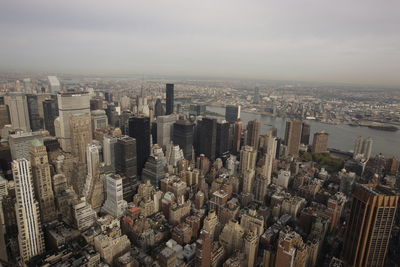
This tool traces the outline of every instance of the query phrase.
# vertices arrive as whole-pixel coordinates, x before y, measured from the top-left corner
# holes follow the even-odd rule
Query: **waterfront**
[[[394,132],[378,130],[366,127],[343,125],[345,124],[337,125],[321,123],[313,120],[307,120],[311,126],[310,144],[312,144],[312,138],[314,133],[323,130],[327,131],[329,134],[329,140],[328,144],[329,148],[335,148],[344,151],[352,151],[354,147],[354,141],[359,135],[372,137],[373,141],[372,154],[382,153],[387,157],[395,156],[399,158],[400,156],[400,131]],[[256,119],[261,121],[263,135],[270,127],[276,127],[278,131],[278,137],[283,138],[285,131],[285,126],[288,119],[284,118],[268,116],[244,112],[241,112],[241,118],[246,125],[248,121]],[[224,115],[225,113],[225,108],[221,107],[207,106],[207,110]]]

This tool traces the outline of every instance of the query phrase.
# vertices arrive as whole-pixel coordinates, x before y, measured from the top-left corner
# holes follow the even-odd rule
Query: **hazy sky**
[[[350,82],[376,84],[400,85],[400,0],[277,0],[273,1],[263,0],[140,0],[115,1],[91,0],[46,0],[0,0],[0,70],[41,71],[79,73],[113,73],[207,75],[228,77]]]

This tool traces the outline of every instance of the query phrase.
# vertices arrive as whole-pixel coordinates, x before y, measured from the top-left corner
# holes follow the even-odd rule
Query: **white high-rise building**
[[[88,143],[86,152],[87,160],[87,177],[84,188],[83,195],[87,198],[88,198],[91,190],[93,190],[94,184],[99,177],[100,174],[99,169],[99,152],[98,147],[94,144],[89,144]]]
[[[80,200],[76,201],[76,202],[73,206],[73,214],[76,226],[79,230],[85,230],[92,226],[95,222],[97,218],[96,212],[93,210],[90,204],[86,202],[86,200],[83,196]]]
[[[176,114],[169,114],[171,115],[159,116],[157,118],[157,144],[164,149],[165,149],[167,145],[171,142],[171,138],[173,135],[173,124],[177,121],[177,117]]]
[[[11,155],[13,160],[23,158],[30,159],[30,150],[32,143],[32,141],[36,139],[42,142],[43,138],[43,136],[41,132],[24,132],[18,131],[14,134],[9,135],[9,143]]]
[[[31,131],[31,127],[30,124],[28,107],[26,94],[20,93],[11,93],[6,96],[6,97],[5,101],[9,108],[10,119],[12,127],[15,130]]]
[[[372,148],[373,141],[371,137],[366,137],[360,136],[356,138],[355,145],[353,156],[356,159],[364,159],[365,161],[369,160],[370,156],[371,156]]]
[[[104,136],[103,139],[103,157],[105,165],[110,167],[112,171],[115,171],[115,147],[117,142],[117,138],[113,136]]]
[[[58,131],[56,131],[57,137],[60,143],[62,149],[67,152],[71,152],[71,137],[70,120],[71,116],[81,114],[85,114],[90,116],[90,99],[89,94],[85,93],[63,93],[58,95],[59,117],[58,121],[59,125],[54,125],[59,127]]]
[[[39,208],[39,204],[35,197],[33,180],[32,179],[31,166],[29,161],[25,159],[17,159],[12,162],[12,168],[15,185],[16,199],[15,210],[17,219],[18,233],[18,240],[21,258],[25,262],[29,260],[33,257],[42,253],[45,251],[44,239],[41,224]]]
[[[127,207],[127,202],[123,198],[123,188],[122,177],[118,175],[108,175],[106,178],[106,190],[107,198],[102,208],[103,211],[117,218],[121,217],[124,213]]]
[[[56,93],[60,92],[61,88],[61,85],[57,77],[55,76],[48,76],[49,85],[50,93]]]

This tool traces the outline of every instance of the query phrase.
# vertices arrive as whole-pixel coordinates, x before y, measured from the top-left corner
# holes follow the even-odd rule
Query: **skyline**
[[[177,1],[142,3],[93,1],[71,5],[65,1],[41,1],[33,3],[25,1],[3,3],[0,13],[0,33],[3,37],[0,71],[9,71],[81,73],[100,73],[105,75],[128,74],[222,77],[244,79],[280,80],[399,86],[400,80],[396,70],[400,69],[400,52],[396,45],[400,40],[398,28],[400,21],[400,3],[395,1],[385,2],[385,6],[376,1],[356,1],[352,3],[320,1],[287,1],[283,3],[274,1],[246,1],[193,2]]]

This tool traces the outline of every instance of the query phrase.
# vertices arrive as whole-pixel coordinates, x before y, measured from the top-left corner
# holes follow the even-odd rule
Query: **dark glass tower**
[[[42,119],[39,114],[38,106],[38,102],[37,95],[29,94],[26,95],[27,99],[27,103],[29,115],[29,119],[32,131],[37,131],[41,129],[43,129],[43,123]]]
[[[45,129],[53,136],[55,136],[55,130],[54,121],[57,117],[58,116],[58,112],[56,102],[56,100],[52,99],[47,99],[43,101],[44,123]]]
[[[214,161],[216,157],[216,142],[217,124],[217,120],[215,119],[208,118],[204,118],[200,121],[199,122],[197,135],[198,139],[196,155],[204,154],[207,157],[212,161]]]
[[[115,162],[116,172],[122,176],[123,176],[123,194],[125,200],[131,202],[137,186],[138,185],[137,176],[137,163],[136,144],[136,140],[128,136],[121,136],[117,141],[115,148]]]
[[[302,125],[301,140],[301,144],[308,145],[309,145],[310,135],[310,124],[305,122],[304,121]]]
[[[216,157],[221,157],[225,154],[229,152],[229,143],[230,137],[229,139],[230,133],[230,125],[228,122],[224,121],[222,122],[217,122],[216,137]]]
[[[240,106],[227,105],[225,109],[225,119],[230,123],[235,123],[237,119],[241,118],[240,117]]]
[[[164,109],[160,99],[158,98],[157,98],[154,108],[154,113],[155,117],[162,116],[164,115]]]
[[[174,84],[166,84],[166,115],[172,114],[174,111]]]
[[[192,152],[193,142],[194,130],[193,125],[190,121],[184,120],[180,120],[176,122],[175,121],[173,128],[173,142],[175,145],[179,145],[179,146],[183,151],[185,159],[190,160],[192,160]]]
[[[142,171],[148,158],[150,154],[150,119],[147,117],[131,117],[128,121],[128,135],[136,139],[137,157],[137,171],[138,175],[141,175]]]

